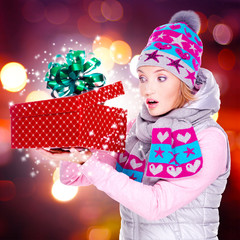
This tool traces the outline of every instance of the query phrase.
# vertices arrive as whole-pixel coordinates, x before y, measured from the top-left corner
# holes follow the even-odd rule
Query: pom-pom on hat
[[[144,66],[158,66],[163,68],[170,72],[176,76],[192,89],[193,89],[196,82],[197,75],[201,64],[201,56],[203,51],[203,47],[202,42],[197,33],[200,29],[200,17],[193,11],[189,10],[187,11],[180,11],[173,15],[169,23],[158,27],[155,29],[149,38],[147,45],[142,51],[138,61],[137,68]]]

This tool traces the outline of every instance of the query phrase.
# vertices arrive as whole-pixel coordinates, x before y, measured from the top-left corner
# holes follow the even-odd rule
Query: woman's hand
[[[42,148],[37,148],[36,151],[40,153],[43,157],[50,161],[56,161],[54,162],[64,161],[68,161],[77,163],[82,164],[88,160],[91,157],[92,153],[90,150],[86,149],[82,151],[78,151],[74,148],[70,148],[70,152],[54,153],[53,153]]]

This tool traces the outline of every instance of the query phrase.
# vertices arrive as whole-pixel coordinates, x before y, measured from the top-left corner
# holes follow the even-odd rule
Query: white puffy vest
[[[225,189],[228,177],[230,173],[230,156],[229,145],[228,150],[227,169],[225,173],[221,175],[198,196],[197,198],[187,205],[179,209],[165,218],[154,221],[149,221],[136,214],[124,206],[120,205],[121,223],[120,240],[217,240],[218,229],[219,225],[219,213],[218,209],[220,205],[222,194]],[[219,125],[212,122],[206,123],[200,128],[202,129],[196,129],[196,132],[205,128],[213,126],[222,129]],[[143,183],[148,184],[146,176],[145,175]]]

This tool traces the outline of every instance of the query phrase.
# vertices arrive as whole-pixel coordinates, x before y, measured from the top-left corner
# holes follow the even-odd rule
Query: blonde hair
[[[192,91],[185,83],[181,81],[180,86],[180,92],[179,97],[176,102],[175,107],[176,108],[180,108],[184,106],[184,105],[190,101],[196,100],[196,98]]]

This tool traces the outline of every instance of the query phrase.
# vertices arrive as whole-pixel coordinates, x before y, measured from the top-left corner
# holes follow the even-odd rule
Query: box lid
[[[79,111],[81,107],[85,107],[90,106],[94,104],[101,103],[124,94],[123,86],[121,81],[115,83],[101,87],[95,90],[90,91],[76,96],[65,97],[39,101],[30,102],[17,104],[10,106],[10,114],[11,118],[29,117],[31,116],[44,115],[60,113],[68,112],[72,112]]]

